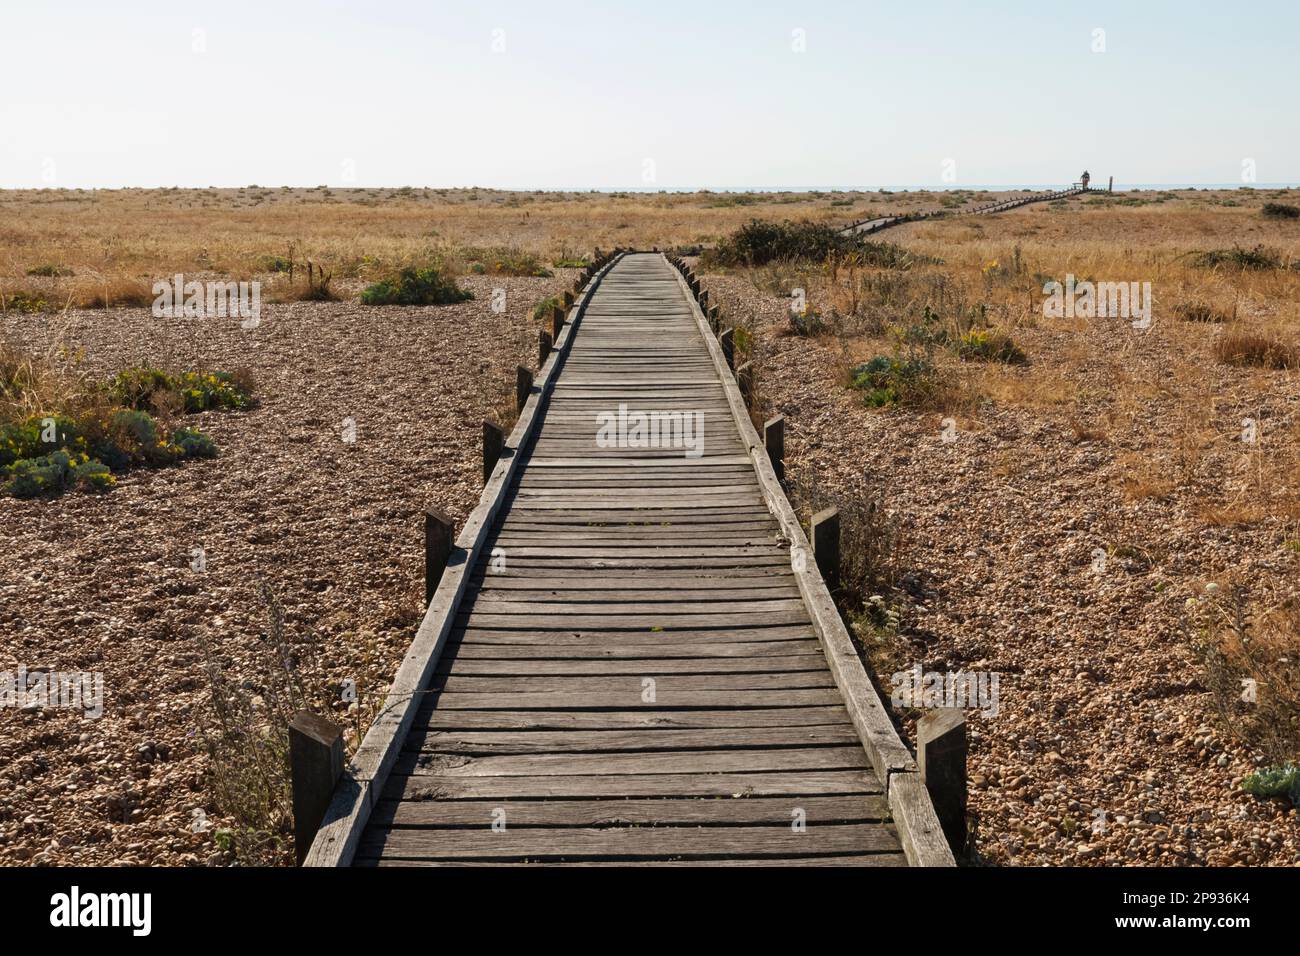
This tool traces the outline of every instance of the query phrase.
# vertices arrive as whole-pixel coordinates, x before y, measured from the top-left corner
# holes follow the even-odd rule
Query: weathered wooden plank
[[[556,690],[547,692],[457,693],[440,692],[435,698],[438,707],[450,710],[511,709],[624,709],[638,706],[639,696],[630,697],[627,692],[565,692]],[[655,703],[641,703],[639,707],[673,709],[689,707],[749,707],[762,708],[836,704],[843,700],[833,688],[811,688],[790,690],[746,689],[657,691]]]
[[[740,673],[674,673],[653,669],[654,662],[646,662],[651,669],[644,674],[558,675],[527,675],[491,676],[467,674],[459,670],[432,678],[432,688],[445,694],[562,693],[629,694],[624,705],[632,705],[649,694],[644,682],[654,680],[654,696],[661,697],[685,691],[754,690],[764,689],[779,690],[827,687],[835,686],[826,670],[805,671]]]
[[[882,792],[880,783],[869,769],[852,770],[746,773],[586,775],[578,776],[454,776],[434,774],[414,775],[395,773],[388,780],[384,793],[387,798],[411,800],[594,798],[633,797],[722,797],[739,798],[760,796],[878,794]]]
[[[672,600],[670,594],[668,602],[639,601],[633,596],[620,598],[616,592],[596,601],[574,602],[563,600],[544,602],[511,599],[507,596],[479,595],[467,606],[470,614],[517,615],[559,617],[570,615],[596,615],[603,617],[634,615],[657,615],[669,610],[674,618],[686,615],[703,615],[712,616],[737,614],[771,616],[786,612],[800,614],[804,609],[799,600],[776,597],[731,601],[718,599],[688,602]]]
[[[767,709],[686,710],[558,711],[440,711],[426,701],[419,712],[412,730],[501,729],[525,731],[592,729],[597,730],[652,729],[806,727],[843,724],[848,715],[841,705],[794,707]]]
[[[633,658],[578,660],[551,657],[543,660],[514,659],[498,660],[463,658],[458,655],[444,655],[436,673],[444,677],[454,672],[457,676],[571,676],[672,674],[688,675],[758,673],[784,674],[800,671],[825,672],[825,663],[822,657],[812,654],[789,656],[760,656],[701,658]]]
[[[802,641],[778,641],[763,643],[718,643],[706,644],[670,642],[625,645],[603,643],[579,645],[557,645],[549,644],[521,645],[474,643],[450,645],[447,654],[462,662],[489,660],[540,660],[560,662],[565,661],[634,659],[639,660],[676,660],[697,659],[709,664],[726,661],[759,666],[764,658],[775,657],[801,658],[810,656],[822,660],[821,646],[813,637]]]
[[[509,628],[519,626],[544,627],[548,629],[577,630],[585,629],[634,630],[713,628],[741,629],[756,623],[754,615],[743,613],[716,613],[694,614],[682,612],[681,608],[674,608],[672,612],[665,610],[657,613],[637,614],[585,614],[577,613],[547,614],[544,619],[521,619],[513,615],[487,612],[458,615],[456,623],[481,628]],[[802,608],[788,611],[772,612],[762,617],[762,623],[772,625],[807,624],[808,616]]]
[[[504,626],[496,625],[486,626],[476,621],[463,626],[454,633],[455,639],[464,644],[509,644],[542,646],[558,648],[574,645],[618,646],[640,644],[654,641],[667,646],[683,643],[699,644],[783,641],[813,637],[812,628],[806,625],[784,625],[740,626],[713,628],[684,627],[680,628],[630,627],[620,629],[605,621],[601,626],[541,628],[541,622],[528,623],[512,619]]]
[[[828,746],[851,747],[858,743],[851,726],[846,723],[823,727],[785,728],[718,728],[685,730],[652,728],[635,731],[535,731],[523,733],[516,731],[430,731],[426,733],[410,733],[403,749],[426,753],[482,756],[491,755],[554,754],[589,752],[624,753],[632,752],[777,748]]]
[[[411,801],[383,800],[371,816],[377,825],[428,828],[455,827],[488,827],[502,819],[508,828],[522,827],[650,825],[791,824],[794,809],[802,810],[809,824],[845,824],[855,822],[879,822],[888,818],[888,808],[881,796],[863,794],[851,796],[826,796],[662,799],[644,800],[445,801],[437,800]]]
[[[777,856],[784,854],[853,853],[889,853],[899,851],[898,838],[885,826],[862,826],[811,825],[797,833],[788,825],[761,827],[683,827],[571,828],[509,828],[497,832],[489,828],[433,830],[418,828],[398,828],[368,835],[358,850],[359,857],[450,859],[467,857],[548,859],[570,857],[704,857],[716,855]]]
[[[707,857],[686,859],[648,859],[634,858],[603,860],[583,860],[571,862],[566,860],[421,860],[370,858],[357,861],[356,866],[363,867],[544,867],[549,869],[559,867],[709,867],[784,867],[836,866],[862,868],[867,867],[905,867],[909,865],[904,854],[900,853],[851,854],[847,855],[831,854],[807,857],[771,856],[764,858],[720,857]]]

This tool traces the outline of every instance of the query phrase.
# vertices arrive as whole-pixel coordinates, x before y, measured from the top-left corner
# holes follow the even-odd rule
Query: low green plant
[[[471,271],[481,274],[521,277],[551,277],[553,273],[536,253],[515,247],[493,247],[489,248],[467,248],[460,255],[468,262]]]
[[[0,293],[0,311],[11,311],[23,314],[32,314],[48,310],[50,306],[49,301],[39,293],[20,290],[7,295]]]
[[[139,366],[123,370],[110,382],[109,393],[113,399],[126,407],[143,410],[162,411],[172,404],[182,405],[185,412],[196,412],[216,409],[239,410],[249,407],[252,402],[251,391],[247,383],[240,380],[234,374],[220,371],[186,370],[174,375],[151,366]]]
[[[548,297],[539,301],[533,308],[532,315],[534,321],[540,322],[544,321],[551,313],[553,309],[562,307],[561,301],[556,297]]]
[[[1019,365],[1027,364],[1027,355],[1009,335],[1000,331],[984,329],[971,329],[956,342],[956,350],[959,357],[968,361],[988,361]]]
[[[292,273],[294,270],[294,264],[291,258],[284,256],[270,255],[261,257],[258,264],[263,271],[273,273]]]
[[[803,222],[777,222],[754,219],[704,253],[702,258],[704,266],[747,267],[761,266],[776,260],[798,260],[823,261],[832,256],[850,253],[861,243],[857,237],[843,235],[838,228],[825,223]]]
[[[1216,268],[1221,267],[1247,271],[1256,271],[1273,270],[1284,268],[1284,264],[1279,254],[1260,245],[1249,249],[1238,246],[1231,249],[1212,250],[1196,253],[1191,258],[1192,264],[1204,268]]]
[[[917,356],[906,357],[879,355],[853,368],[851,372],[851,387],[863,392],[863,401],[866,406],[876,408],[907,403],[928,389],[934,372],[934,366],[928,359]]]
[[[472,293],[457,286],[453,280],[443,276],[436,267],[417,269],[408,267],[402,270],[395,276],[385,279],[366,288],[361,294],[361,303],[369,305],[435,305],[452,304],[472,299]]]
[[[1241,782],[1242,791],[1261,798],[1285,798],[1290,800],[1294,806],[1300,807],[1300,765],[1289,763],[1268,767],[1247,775]]]
[[[1270,202],[1264,204],[1261,210],[1262,214],[1267,218],[1282,219],[1295,219],[1300,218],[1300,207],[1276,202]]]
[[[25,499],[59,494],[71,487],[76,486],[91,490],[106,490],[116,483],[107,466],[83,453],[71,453],[62,449],[37,458],[21,459],[5,469],[10,477],[5,489],[15,497]]]
[[[175,430],[172,439],[173,444],[188,458],[215,458],[219,453],[216,444],[206,435],[196,430],[185,428]]]
[[[46,263],[34,267],[27,270],[27,276],[52,278],[69,277],[74,275],[73,270],[60,266],[54,264]]]
[[[829,324],[821,314],[814,307],[807,306],[801,311],[792,311],[789,316],[789,328],[794,335],[802,337],[813,337],[823,334],[829,330]]]

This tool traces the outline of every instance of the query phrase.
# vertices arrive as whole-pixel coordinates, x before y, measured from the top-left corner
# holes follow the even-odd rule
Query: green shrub
[[[293,271],[294,265],[290,258],[282,256],[264,256],[258,261],[263,271],[274,273],[289,273]]]
[[[1280,269],[1284,267],[1281,257],[1275,252],[1260,245],[1252,249],[1237,247],[1227,250],[1212,250],[1193,254],[1192,261],[1195,265],[1204,268],[1224,267],[1242,270],[1253,270],[1258,271]]]
[[[41,443],[41,429],[37,419],[33,419],[26,422],[7,424],[0,427],[0,468],[6,468],[18,460],[38,456]]]
[[[753,219],[704,254],[705,263],[726,266],[760,266],[778,260],[824,260],[830,255],[848,253],[858,244],[855,238],[842,235],[839,229],[827,224],[808,222],[776,222]]]
[[[174,433],[172,439],[173,444],[188,458],[215,458],[219,453],[217,446],[208,436],[196,430],[185,428],[180,428]]]
[[[1266,798],[1284,797],[1300,808],[1300,766],[1293,763],[1286,764],[1269,767],[1246,776],[1241,783],[1242,790],[1257,797]]]
[[[167,403],[163,396],[177,395],[187,413],[216,409],[237,410],[249,407],[253,401],[247,385],[236,380],[234,375],[222,371],[210,372],[187,370],[173,376],[159,369],[141,366],[123,370],[110,383],[109,392],[113,400],[131,409],[161,411]]]
[[[560,259],[553,262],[553,266],[557,268],[578,269],[587,268],[590,264],[588,260],[584,258],[571,258],[569,259]]]
[[[116,478],[112,475],[108,466],[99,461],[92,459],[87,459],[73,467],[73,476],[77,484],[87,490],[98,491],[108,491],[116,482]]]
[[[494,247],[481,249],[475,248],[466,249],[461,255],[470,260],[469,269],[478,274],[485,274],[520,277],[550,277],[554,274],[545,265],[539,256],[532,252],[513,247]]]
[[[423,269],[405,268],[397,275],[381,281],[366,288],[361,294],[361,303],[369,305],[437,305],[458,303],[473,298],[472,293],[457,286],[453,280],[442,276],[437,268],[431,267]]]
[[[184,395],[186,413],[216,409],[227,410],[243,410],[251,405],[251,397],[245,385],[238,382],[232,374],[224,372],[183,371],[174,380],[180,392]]]
[[[175,392],[179,390],[171,376],[157,368],[141,366],[126,369],[118,373],[109,384],[109,393],[113,400],[129,408],[144,409],[156,407],[155,398],[162,393]]]
[[[1290,205],[1281,203],[1270,202],[1263,205],[1261,212],[1266,218],[1287,219],[1295,219],[1300,218],[1300,207]]]
[[[816,309],[809,306],[802,311],[789,313],[789,326],[792,333],[801,337],[811,337],[823,334],[829,329],[828,323]]]
[[[962,336],[957,343],[957,354],[964,360],[992,361],[1017,365],[1026,364],[1028,360],[1026,355],[1010,336],[998,331],[983,329],[974,329]]]
[[[0,303],[6,311],[12,311],[24,314],[32,314],[47,310],[49,306],[48,301],[38,293],[23,291],[18,291],[6,296],[0,294]]]
[[[29,276],[55,278],[66,277],[70,277],[74,275],[73,270],[53,264],[47,263],[28,269],[26,274]]]
[[[902,357],[880,355],[853,368],[851,374],[851,386],[863,392],[863,402],[869,407],[881,407],[907,403],[928,389],[935,368],[928,359],[917,357]]]
[[[541,300],[535,305],[532,314],[534,320],[540,322],[545,321],[554,308],[562,308],[562,304],[559,298],[553,297],[549,297]]]
[[[18,460],[7,469],[11,477],[6,489],[14,496],[20,498],[29,498],[60,493],[68,486],[71,473],[71,456],[65,451],[60,450],[39,458]]]
[[[851,263],[858,266],[869,265],[884,268],[904,268],[923,260],[899,246],[888,243],[870,241],[860,234],[843,234],[840,227],[814,222],[775,222],[754,219],[702,255],[703,266],[748,267],[761,266],[776,261],[808,261],[823,262],[829,258],[851,257]]]
[[[61,449],[76,453],[87,449],[87,439],[83,424],[63,415],[38,415],[21,422],[0,426],[0,468],[6,467],[21,459],[37,458]]]

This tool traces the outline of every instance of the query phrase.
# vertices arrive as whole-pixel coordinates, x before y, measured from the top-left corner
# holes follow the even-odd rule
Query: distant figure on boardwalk
[[[1083,190],[1088,190],[1089,186],[1090,178],[1089,172],[1085,170],[1080,179],[1080,184]]]

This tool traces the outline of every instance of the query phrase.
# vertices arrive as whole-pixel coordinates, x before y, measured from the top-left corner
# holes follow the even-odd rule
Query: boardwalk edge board
[[[680,270],[674,270],[721,381],[736,424],[758,478],[762,495],[794,552],[799,549],[809,560],[791,565],[832,674],[868,756],[882,783],[910,866],[955,866],[955,860],[946,842],[929,794],[920,779],[919,767],[897,733],[860,660],[827,587],[816,566],[809,543],[769,461],[764,443],[754,428],[736,380],[698,302]]]
[[[480,503],[466,520],[439,585],[386,696],[385,705],[343,773],[303,866],[340,867],[352,864],[364,828],[398,757],[422,701],[422,694],[437,667],[474,568],[491,530],[530,439],[542,416],[540,412],[553,389],[586,308],[607,273],[624,255],[617,251],[584,286],[546,360],[537,374],[533,389],[503,449],[500,458],[481,495]]]

